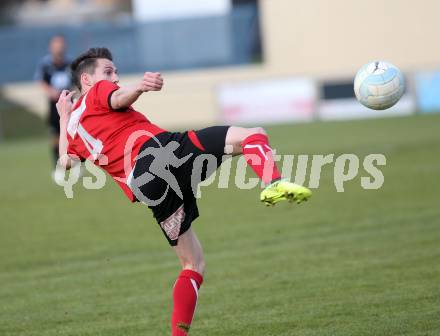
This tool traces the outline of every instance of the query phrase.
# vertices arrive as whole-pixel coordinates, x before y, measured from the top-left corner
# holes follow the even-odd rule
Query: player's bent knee
[[[267,134],[267,133],[264,128],[260,127],[256,127],[256,128],[251,129],[255,131],[254,132],[253,134],[257,133],[258,134],[268,135]]]
[[[245,129],[246,131],[244,132],[242,141],[246,138],[252,135],[258,134],[267,135],[267,133],[264,128],[260,127],[255,127],[253,128],[249,128]]]
[[[268,135],[264,128],[260,127],[248,128],[232,126],[228,131],[226,138],[225,145],[225,153],[231,153],[230,148],[227,146],[232,146],[232,154],[236,155],[242,153],[242,145],[244,140],[251,136],[257,134]]]
[[[255,127],[253,128],[248,128],[244,129],[244,131],[242,135],[242,139],[240,140],[243,140],[248,137],[255,134],[260,134],[267,135],[267,133],[264,128],[260,127]]]

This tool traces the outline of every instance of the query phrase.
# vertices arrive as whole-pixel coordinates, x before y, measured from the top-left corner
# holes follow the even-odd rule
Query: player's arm
[[[63,90],[60,95],[60,96],[56,105],[60,118],[60,125],[59,148],[59,164],[66,169],[70,169],[72,167],[74,158],[69,157],[67,151],[68,144],[67,135],[67,127],[70,117],[72,110],[72,96],[74,93],[74,91]]]
[[[48,98],[53,101],[57,100],[59,97],[60,92],[56,89],[43,80],[41,80],[40,82],[39,80],[40,87],[41,87]]]
[[[161,91],[163,84],[163,79],[160,73],[145,72],[143,77],[141,81],[134,85],[122,87],[114,91],[111,95],[109,103],[111,108],[117,110],[127,108],[133,104],[140,96],[142,93],[150,91]]]

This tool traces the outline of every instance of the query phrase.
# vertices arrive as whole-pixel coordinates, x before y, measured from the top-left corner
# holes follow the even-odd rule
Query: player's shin
[[[246,161],[254,171],[259,178],[266,184],[273,182],[281,178],[281,175],[278,170],[275,162],[273,156],[271,147],[269,145],[268,137],[263,134],[256,133],[249,136],[242,141],[242,151]]]
[[[198,295],[198,291],[203,281],[203,276],[195,271],[189,270],[183,270],[180,274],[174,286],[173,299],[174,303],[172,317],[172,336],[186,336],[189,331],[196,307]]]

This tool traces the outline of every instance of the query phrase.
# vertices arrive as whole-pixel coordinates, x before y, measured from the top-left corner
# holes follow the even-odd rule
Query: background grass
[[[268,128],[274,147],[281,153],[309,154],[356,153],[362,158],[371,153],[384,153],[388,164],[382,169],[386,184],[379,190],[362,190],[359,177],[369,175],[361,169],[357,178],[345,184],[345,193],[337,193],[333,181],[333,165],[324,166],[320,186],[309,203],[300,206],[284,204],[268,209],[257,202],[259,190],[239,190],[232,183],[229,189],[204,188],[200,206],[201,217],[193,224],[204,246],[208,266],[191,335],[440,335],[440,209],[439,204],[440,178],[440,115],[362,121],[279,126]],[[179,270],[178,262],[146,207],[130,204],[110,179],[103,190],[86,190],[79,184],[74,187],[74,200],[67,200],[61,188],[51,184],[49,148],[45,140],[25,140],[0,144],[0,336],[23,335],[168,335],[172,287]]]
[[[0,141],[9,141],[33,137],[33,138],[42,136],[49,133],[44,120],[27,110],[26,108],[6,99],[3,94],[0,87]]]

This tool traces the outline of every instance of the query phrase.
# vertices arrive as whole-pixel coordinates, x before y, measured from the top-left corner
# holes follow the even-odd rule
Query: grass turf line
[[[360,176],[345,184],[346,193],[337,193],[333,184],[333,170],[331,165],[323,167],[321,182],[311,201],[300,206],[284,204],[268,209],[258,202],[259,190],[239,190],[233,185],[227,190],[211,187],[202,189],[203,197],[200,201],[201,218],[193,224],[204,246],[207,265],[206,282],[202,288],[191,335],[440,335],[440,243],[440,210],[438,206],[440,155],[439,115],[362,121],[289,125],[268,128],[272,145],[281,153],[324,154],[357,153],[361,157],[371,153],[385,153],[388,165],[384,168],[385,184],[381,190],[367,191],[360,188]],[[0,205],[0,336],[43,335],[167,335],[171,305],[171,288],[179,270],[178,263],[147,208],[129,203],[110,179],[103,190],[86,190],[80,185],[74,187],[75,199],[67,200],[61,190],[50,182],[50,155],[46,141],[20,141],[0,145],[1,166]]]

